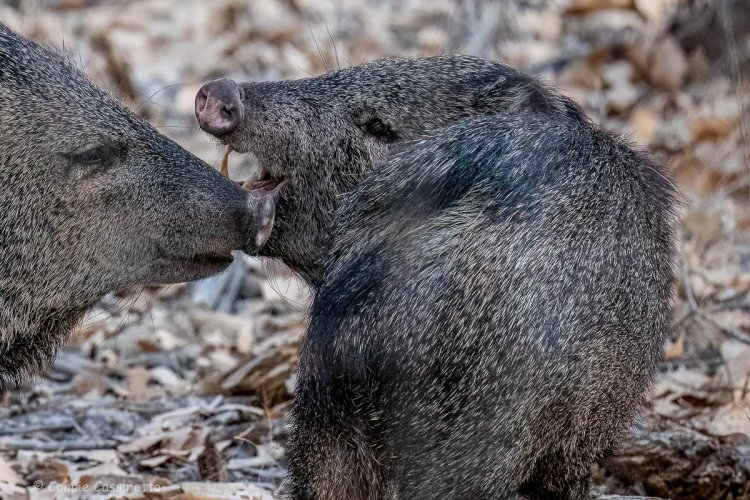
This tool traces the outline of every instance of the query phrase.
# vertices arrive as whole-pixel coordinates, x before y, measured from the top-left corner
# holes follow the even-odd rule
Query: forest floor
[[[237,0],[15,0],[0,4],[0,20],[37,41],[63,48],[99,83],[179,143],[218,168],[223,151],[196,128],[192,100],[202,83],[225,75],[242,81],[299,78],[389,55],[426,55],[457,51],[503,61],[548,80],[580,103],[595,120],[630,137],[669,167],[682,195],[678,271],[671,336],[643,417],[616,458],[605,460],[593,470],[595,493],[689,498],[750,498],[750,86],[740,75],[750,69],[750,30],[741,12],[696,11],[702,0],[549,0],[502,2],[484,0],[256,0],[252,2]],[[304,328],[310,290],[279,263],[239,256],[228,272],[200,283],[130,291],[107,296],[75,332],[50,373],[30,393],[8,396],[0,407],[0,498],[269,498],[283,490],[285,417],[290,405],[298,347]],[[229,174],[236,179],[248,178],[256,167],[254,158],[233,156]],[[727,8],[742,9],[741,2],[726,1]]]

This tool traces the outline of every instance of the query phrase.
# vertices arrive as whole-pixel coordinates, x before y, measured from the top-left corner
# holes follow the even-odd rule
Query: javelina
[[[205,85],[196,99],[200,124],[239,151],[253,151],[261,162],[261,179],[288,179],[290,184],[279,200],[276,229],[264,251],[298,269],[316,288],[309,328],[302,347],[289,453],[292,496],[298,499],[485,499],[524,495],[531,498],[585,498],[591,463],[612,447],[638,410],[651,381],[667,329],[672,278],[674,189],[663,171],[621,139],[593,124],[576,104],[533,79],[506,66],[471,57],[445,56],[423,59],[390,59],[296,81],[236,84],[228,79]]]
[[[0,267],[0,391],[21,389],[29,383],[31,376],[45,369],[83,312],[108,291],[136,284],[177,282],[199,278],[219,272],[231,262],[231,250],[247,247],[255,232],[266,234],[269,228],[259,226],[273,222],[273,191],[247,193],[163,136],[92,83],[60,55],[36,45],[0,23]]]

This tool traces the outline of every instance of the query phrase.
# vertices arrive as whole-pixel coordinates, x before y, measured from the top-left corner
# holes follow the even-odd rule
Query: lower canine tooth
[[[228,177],[228,161],[229,155],[233,150],[233,149],[232,144],[228,145],[224,156],[221,165],[221,174],[226,177]]]

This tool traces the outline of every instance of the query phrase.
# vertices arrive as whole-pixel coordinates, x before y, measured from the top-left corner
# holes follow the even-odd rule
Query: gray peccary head
[[[0,249],[0,391],[22,388],[33,375],[46,367],[83,311],[107,292],[132,285],[177,282],[205,277],[221,271],[231,262],[231,250],[252,247],[255,233],[265,234],[272,222],[275,192],[263,191],[248,193],[162,135],[110,97],[60,55],[32,43],[0,24]]]
[[[280,196],[274,231],[261,254],[280,258],[314,284],[318,281],[329,226],[341,195],[360,183],[393,148],[420,137],[428,131],[470,116],[505,110],[510,113],[517,109],[566,107],[565,101],[534,99],[548,93],[526,92],[524,88],[538,86],[537,82],[507,66],[473,57],[451,55],[420,59],[386,59],[309,78],[289,81],[236,83],[228,78],[206,84],[196,96],[196,114],[201,128],[240,152],[253,152],[257,157],[261,168],[260,179],[269,183],[287,178],[289,185]],[[578,113],[574,108],[565,112]]]

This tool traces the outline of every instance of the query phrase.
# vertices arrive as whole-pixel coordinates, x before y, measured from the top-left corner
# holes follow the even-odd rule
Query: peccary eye
[[[81,166],[102,166],[115,161],[123,155],[124,151],[123,144],[105,144],[81,151],[72,153],[70,157],[71,162],[75,163]]]
[[[65,156],[68,161],[71,175],[76,179],[82,179],[103,171],[112,166],[125,155],[126,149],[124,144],[118,143],[105,143],[84,150],[72,152]]]
[[[363,127],[365,131],[369,134],[386,142],[394,142],[398,137],[396,133],[389,124],[377,117],[373,117],[366,122]]]

